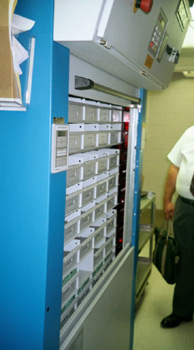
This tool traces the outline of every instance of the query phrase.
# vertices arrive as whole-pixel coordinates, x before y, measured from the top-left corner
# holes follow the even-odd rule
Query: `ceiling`
[[[175,72],[179,72],[188,71],[188,72],[192,71],[193,76],[194,74],[194,5],[189,9],[191,10],[192,18],[184,41],[183,44],[179,60],[179,62],[176,66],[175,68]]]

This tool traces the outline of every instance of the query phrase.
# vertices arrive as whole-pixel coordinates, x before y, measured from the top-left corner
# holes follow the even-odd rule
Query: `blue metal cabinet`
[[[61,305],[61,285],[64,230],[65,188],[65,173],[51,175],[51,125],[54,117],[63,117],[67,122],[69,55],[69,51],[53,41],[53,21],[54,1],[20,0],[15,12],[28,18],[35,20],[35,25],[31,32],[20,35],[19,40],[26,46],[31,35],[36,38],[31,103],[26,112],[0,111],[0,159],[1,163],[0,180],[0,277],[1,281],[0,296],[0,349],[5,350],[34,350],[49,349],[54,350],[59,348],[60,311]]]

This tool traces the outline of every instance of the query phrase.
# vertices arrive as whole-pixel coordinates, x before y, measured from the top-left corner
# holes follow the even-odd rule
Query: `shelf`
[[[141,217],[139,225],[139,234],[138,251],[138,255],[149,241],[149,257],[141,256],[145,254],[144,250],[138,258],[137,270],[136,291],[136,305],[143,294],[146,286],[148,278],[151,272],[152,265],[153,235],[154,230],[153,229],[154,225],[155,201],[155,192],[145,192],[143,197],[141,198],[140,207],[140,211]]]
[[[139,237],[138,252],[139,254],[140,252],[145,245],[152,236],[153,234],[153,230],[149,231],[141,231],[140,229]]]
[[[152,266],[152,262],[150,262],[150,260],[143,259],[138,261],[137,273],[136,288],[136,304],[143,293],[145,286],[146,286],[148,278],[151,272]]]
[[[155,193],[153,192],[148,192],[146,197],[141,198],[140,205],[140,212],[142,213],[145,209],[149,207],[149,205],[155,201]]]

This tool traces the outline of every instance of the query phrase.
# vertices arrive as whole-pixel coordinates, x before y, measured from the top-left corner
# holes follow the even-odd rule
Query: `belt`
[[[179,196],[180,200],[186,204],[190,206],[194,207],[194,200],[188,199],[181,196]]]

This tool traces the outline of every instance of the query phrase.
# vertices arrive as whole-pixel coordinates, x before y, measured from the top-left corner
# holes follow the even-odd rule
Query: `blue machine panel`
[[[63,258],[64,222],[65,198],[65,173],[51,174],[51,128],[54,117],[63,117],[67,123],[69,51],[53,41],[53,16],[54,6],[53,1],[19,0],[15,13],[34,20],[35,24],[31,32],[19,35],[19,40],[26,46],[31,36],[36,38],[31,102],[26,112],[0,111],[0,158],[1,162],[0,181],[0,251],[0,275],[1,279],[0,298],[0,350],[6,350],[55,350],[59,348],[60,311],[61,305],[62,262]],[[25,71],[22,80],[24,84]]]

